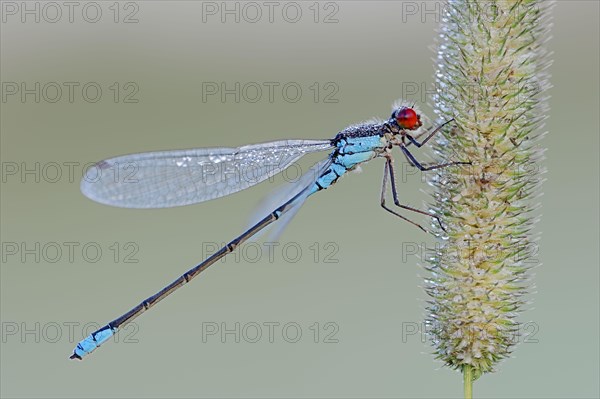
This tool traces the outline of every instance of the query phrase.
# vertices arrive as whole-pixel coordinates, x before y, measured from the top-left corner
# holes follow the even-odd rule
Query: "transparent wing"
[[[292,190],[289,192],[290,198],[302,191],[302,195],[294,200],[293,207],[279,218],[278,223],[268,230],[268,241],[273,242],[277,242],[288,225],[295,216],[302,206],[310,193],[310,189],[314,183],[320,176],[331,164],[332,160],[329,158],[319,162],[310,169],[302,178],[302,182],[298,185],[304,189],[298,191]]]
[[[310,189],[316,181],[331,164],[332,160],[329,156],[328,158],[320,161],[313,166],[295,182],[289,183],[278,188],[263,200],[250,220],[249,227],[255,224],[279,206],[301,193],[294,201],[288,211],[279,218],[277,223],[271,225],[264,230],[252,237],[256,240],[266,233],[266,241],[271,242],[277,241],[287,226],[302,206],[310,193]]]
[[[81,182],[81,192],[92,200],[109,205],[128,208],[159,208],[179,206],[206,201],[228,195],[250,187],[263,181],[285,169],[306,154],[331,149],[330,140],[284,140],[232,148],[207,148],[143,153],[120,156],[102,161],[89,168]]]

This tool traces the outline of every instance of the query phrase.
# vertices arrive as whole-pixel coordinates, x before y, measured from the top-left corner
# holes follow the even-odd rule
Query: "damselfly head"
[[[391,117],[400,128],[404,130],[415,130],[422,126],[421,118],[419,114],[412,108],[408,107],[401,107],[394,110]]]

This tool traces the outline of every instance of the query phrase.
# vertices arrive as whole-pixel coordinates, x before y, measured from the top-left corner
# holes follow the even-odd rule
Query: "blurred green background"
[[[84,164],[124,153],[166,149],[237,145],[286,138],[330,138],[347,125],[374,117],[389,117],[391,102],[404,95],[432,115],[425,89],[432,82],[434,33],[440,2],[369,2],[365,1],[274,3],[271,22],[267,5],[238,3],[240,21],[225,13],[221,2],[151,1],[74,3],[71,22],[68,6],[3,1],[1,33],[1,144],[2,172],[1,203],[2,223],[0,392],[2,397],[453,397],[462,395],[461,376],[434,360],[422,329],[427,297],[421,288],[426,273],[413,253],[416,245],[434,245],[433,238],[383,212],[378,203],[383,162],[375,161],[308,202],[288,228],[271,259],[251,246],[243,256],[218,265],[139,319],[112,341],[81,363],[66,360],[83,334],[121,314],[201,260],[207,244],[226,242],[242,231],[260,199],[272,191],[268,183],[223,200],[174,209],[137,211],[101,206],[80,195],[78,184]],[[477,397],[598,397],[599,345],[598,171],[599,47],[598,2],[558,1],[555,6],[550,48],[553,52],[551,115],[545,127],[547,154],[538,258],[543,265],[535,270],[532,304],[520,318],[524,325],[514,357],[500,364],[497,373],[485,376],[474,385]],[[399,177],[402,200],[422,208],[427,184],[411,171]],[[251,83],[236,104],[233,95],[203,97],[203,85]],[[240,325],[239,343],[234,334],[202,336],[208,327],[235,329]],[[284,84],[302,88],[302,95],[293,103],[294,91],[281,92]],[[255,83],[264,88],[263,97],[253,103]],[[270,102],[265,82],[277,84]],[[273,323],[273,338],[269,339],[269,323]]]

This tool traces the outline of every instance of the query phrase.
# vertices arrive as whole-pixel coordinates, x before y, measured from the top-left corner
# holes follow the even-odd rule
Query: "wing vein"
[[[92,200],[109,205],[128,208],[160,208],[186,205],[210,200],[234,193],[260,183],[287,168],[306,154],[332,149],[330,140],[284,140],[233,148],[222,147],[150,152],[120,156],[99,162],[86,173],[81,183],[81,191]]]

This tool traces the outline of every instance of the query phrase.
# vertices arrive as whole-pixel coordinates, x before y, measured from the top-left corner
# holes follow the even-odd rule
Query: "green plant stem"
[[[472,399],[472,390],[473,382],[472,367],[469,365],[465,365],[463,368],[464,390],[464,398],[467,399]]]

